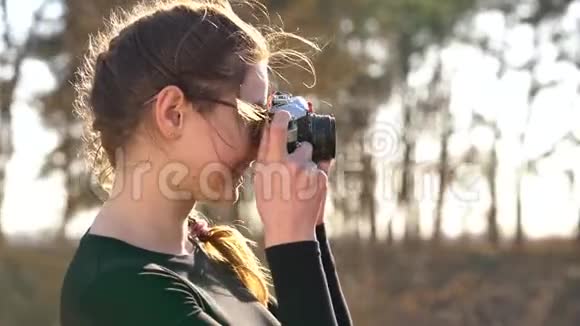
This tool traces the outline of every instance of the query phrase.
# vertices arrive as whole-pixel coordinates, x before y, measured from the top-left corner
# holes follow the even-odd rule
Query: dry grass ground
[[[362,245],[357,241],[344,239],[333,244],[343,284],[356,325],[456,326],[580,326],[580,244],[563,241],[547,241],[527,244],[523,249],[491,250],[482,246],[455,244],[437,248],[425,244],[415,249],[398,247],[388,248],[385,244]],[[72,252],[72,244],[47,247],[13,246],[0,249],[0,326],[57,325],[58,293],[64,270]]]

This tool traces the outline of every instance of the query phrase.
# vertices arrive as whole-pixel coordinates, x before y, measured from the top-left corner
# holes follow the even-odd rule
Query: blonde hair
[[[104,30],[91,37],[87,53],[77,73],[75,111],[85,124],[84,137],[85,153],[93,171],[106,191],[110,191],[115,169],[115,151],[125,145],[140,120],[145,95],[150,96],[169,83],[178,83],[190,100],[195,101],[197,94],[208,94],[216,96],[239,85],[247,64],[268,60],[271,69],[295,65],[310,72],[315,76],[313,65],[306,55],[299,51],[283,47],[290,41],[298,41],[317,51],[318,47],[313,43],[299,36],[267,26],[258,28],[243,21],[234,11],[228,1],[163,0],[142,2],[129,10],[117,10],[111,14]],[[250,248],[253,243],[232,226],[214,226],[203,240],[206,251],[213,260],[229,264],[239,279],[261,304],[267,304],[269,279],[268,273]],[[238,109],[241,115],[249,120],[259,120],[264,117],[261,111],[250,105],[238,100]],[[257,2],[238,1],[267,15],[265,8]],[[221,27],[208,30],[212,25]],[[187,60],[180,60],[185,55]]]

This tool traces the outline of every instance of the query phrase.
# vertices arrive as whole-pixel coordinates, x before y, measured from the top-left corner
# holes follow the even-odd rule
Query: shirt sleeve
[[[353,323],[340,283],[335,263],[334,257],[331,250],[329,241],[326,234],[325,225],[323,224],[317,226],[316,231],[316,235],[321,251],[321,258],[325,275],[327,281],[335,315],[339,326],[351,326]]]
[[[195,293],[187,283],[169,271],[159,266],[150,266],[141,270],[135,269],[121,269],[108,272],[100,276],[87,291],[83,297],[82,303],[83,309],[91,325],[126,326],[189,326],[193,325],[206,326],[220,326],[218,322],[204,312],[196,300]]]
[[[266,257],[270,268],[277,297],[277,317],[284,326],[338,326],[334,312],[328,286],[322,265],[319,243],[315,241],[299,242],[274,246],[266,249]]]

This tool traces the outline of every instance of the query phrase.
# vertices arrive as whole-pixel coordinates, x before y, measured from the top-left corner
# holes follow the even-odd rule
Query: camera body
[[[335,120],[333,116],[329,115],[320,115],[313,112],[312,104],[302,97],[283,92],[277,92],[272,95],[269,105],[271,115],[281,110],[289,112],[291,116],[291,120],[288,126],[288,135],[287,146],[289,154],[297,148],[299,142],[308,142],[312,144],[313,148],[312,160],[316,163],[323,161],[328,161],[335,158],[336,152],[336,141]]]

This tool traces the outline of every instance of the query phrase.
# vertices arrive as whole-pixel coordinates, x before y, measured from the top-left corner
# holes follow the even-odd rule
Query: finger
[[[319,171],[318,167],[315,162],[309,161],[304,161],[304,163],[302,165],[306,173],[314,175]]]
[[[320,192],[321,200],[320,206],[317,215],[317,225],[323,224],[324,222],[324,217],[326,202],[326,188],[325,190]]]
[[[315,185],[317,181],[317,173],[320,171],[315,163],[311,161],[304,161],[297,164],[299,171],[297,178],[298,184],[302,187],[306,187]]]
[[[330,170],[333,166],[335,161],[334,160],[327,161],[323,161],[319,162],[318,166],[320,170],[324,171],[327,175],[329,174]]]
[[[326,194],[328,187],[328,177],[326,173],[323,172],[325,171],[318,170],[317,176],[318,186],[324,194],[325,197],[326,195]]]
[[[260,162],[264,161],[266,158],[268,148],[269,144],[270,124],[266,122],[262,130],[261,134],[262,134],[257,156],[257,160]]]
[[[328,187],[327,180],[328,180],[326,174],[320,169],[316,168],[310,175],[310,183],[315,191],[316,196],[317,200],[321,202],[318,213],[318,219],[320,212],[324,210],[324,206],[326,199]]]
[[[287,141],[288,125],[291,118],[289,113],[285,111],[276,112],[269,131],[269,142],[267,146],[266,160],[268,161],[275,162],[283,160],[288,154],[287,149]]]
[[[298,194],[298,200],[310,200],[316,198],[318,198],[319,194],[318,179],[318,173],[322,172],[320,171],[315,163],[311,161],[300,164],[300,172],[297,176],[296,181],[296,186],[299,191]]]
[[[299,162],[312,162],[313,147],[310,143],[306,142],[301,142],[298,148],[291,154],[290,155],[291,158]]]

